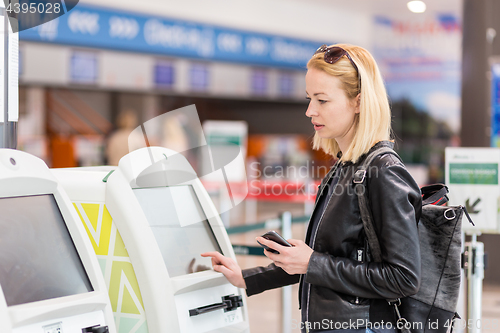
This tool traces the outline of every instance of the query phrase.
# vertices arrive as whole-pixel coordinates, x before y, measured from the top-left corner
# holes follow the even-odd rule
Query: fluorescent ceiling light
[[[409,10],[414,13],[421,13],[425,12],[426,8],[426,4],[422,1],[409,1],[407,4]]]

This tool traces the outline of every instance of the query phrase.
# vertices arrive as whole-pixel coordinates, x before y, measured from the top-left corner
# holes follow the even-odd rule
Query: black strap
[[[354,175],[353,180],[355,186],[354,190],[358,198],[358,203],[364,228],[371,254],[375,262],[382,262],[382,258],[380,246],[374,227],[373,219],[369,205],[368,199],[366,193],[365,195],[366,189],[365,183],[366,177],[370,172],[369,167],[373,160],[380,155],[389,153],[401,160],[399,156],[393,149],[386,147],[382,147],[370,153],[365,159]],[[393,306],[397,315],[397,322],[402,324],[401,333],[411,333],[409,329],[404,324],[407,320],[401,316],[398,307],[401,304],[400,299],[387,299],[388,303]]]
[[[354,190],[358,198],[358,202],[361,216],[365,232],[368,242],[370,248],[370,252],[375,262],[380,262],[382,261],[380,245],[375,231],[373,225],[373,219],[366,194],[366,189],[364,182],[365,182],[367,173],[370,173],[369,167],[373,160],[380,155],[389,153],[399,157],[393,149],[386,147],[382,147],[370,153],[365,159],[354,175],[353,181],[355,185]]]
[[[422,205],[424,206],[429,204],[438,205],[442,205],[448,202],[448,198],[447,194],[449,193],[447,186],[443,184],[434,184],[422,187],[421,192],[423,196],[422,199]]]
[[[455,322],[455,319],[461,319],[460,315],[456,312],[455,311],[453,318],[451,320],[450,331],[447,333],[452,333],[455,325],[454,326]]]
[[[475,225],[470,216],[466,208],[466,207],[461,205],[460,207],[462,207],[460,208],[464,210],[462,211],[464,211],[467,218],[472,225],[475,226]]]

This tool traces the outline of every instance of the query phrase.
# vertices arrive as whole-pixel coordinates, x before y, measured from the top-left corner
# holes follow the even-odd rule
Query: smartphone
[[[279,234],[275,231],[273,230],[267,232],[260,237],[262,237],[266,239],[271,240],[283,246],[289,247],[293,246],[288,242]],[[279,252],[264,245],[259,242],[258,242],[262,247],[269,251],[273,253],[279,254]]]

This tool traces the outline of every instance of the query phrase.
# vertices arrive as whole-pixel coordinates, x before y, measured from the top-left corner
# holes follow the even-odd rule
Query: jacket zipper
[[[317,199],[314,205],[313,210],[315,209],[319,200],[319,198],[322,194],[325,187],[325,186],[322,187],[322,189],[320,184],[318,187],[319,190],[321,188],[321,190],[318,195]],[[332,171],[329,176],[325,184],[327,184],[331,177],[332,177],[336,170],[336,166],[334,165],[330,171]],[[299,285],[301,284],[303,277],[303,275],[300,275],[299,281]],[[311,217],[310,219],[312,218],[312,215]],[[310,220],[309,221],[310,224]]]
[[[312,240],[311,247],[314,251],[314,247],[317,231],[318,231],[322,221],[324,214],[333,195],[334,188],[331,195],[328,199],[321,216],[320,217],[318,224],[314,233],[314,235],[312,235]],[[309,322],[309,306],[310,298],[311,286],[309,283],[307,292],[308,298],[307,296],[306,311],[306,322]],[[341,163],[339,163],[331,174],[325,183],[325,185],[322,190],[320,194],[320,196],[321,196],[324,190],[324,189],[330,180],[336,172],[340,164]],[[313,209],[313,212],[316,207],[317,203],[316,203]],[[337,186],[338,182],[335,184],[335,188]]]
[[[363,251],[362,249],[358,249],[357,252],[357,260],[361,262],[363,261]],[[355,304],[359,304],[359,297],[356,297],[355,302]]]

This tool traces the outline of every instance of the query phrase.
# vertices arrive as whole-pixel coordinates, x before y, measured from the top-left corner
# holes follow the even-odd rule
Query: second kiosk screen
[[[211,269],[211,259],[199,256],[202,252],[215,251],[222,252],[204,212],[191,185],[177,186],[153,188],[134,189],[134,193],[143,210],[160,249],[170,277],[174,277]]]

